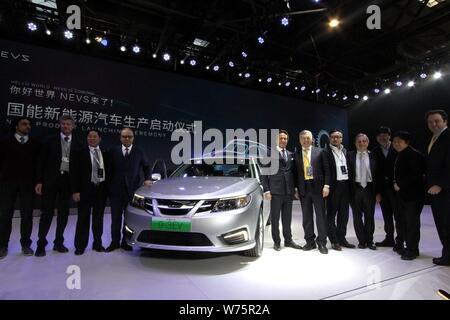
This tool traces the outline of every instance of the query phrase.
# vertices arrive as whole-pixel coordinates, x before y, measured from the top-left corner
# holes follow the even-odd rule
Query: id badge
[[[98,170],[97,175],[99,179],[103,179],[104,177],[104,169],[102,168],[98,168]]]
[[[306,169],[306,175],[309,176],[313,176],[313,170],[312,166],[307,166]]]
[[[344,176],[345,175],[347,174],[347,169],[345,165],[341,165],[343,166],[340,166],[341,172]]]
[[[62,158],[62,162],[70,163],[69,162],[69,157],[63,156]]]

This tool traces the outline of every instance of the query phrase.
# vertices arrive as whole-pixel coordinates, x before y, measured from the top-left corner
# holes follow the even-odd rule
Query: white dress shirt
[[[380,145],[382,151],[385,158],[387,158],[391,144],[390,140],[385,148],[383,145]]]
[[[60,133],[61,139],[63,139],[65,142],[64,138],[66,137],[66,134],[65,136],[61,131]],[[67,143],[70,143],[72,139],[72,134],[71,134],[68,136],[67,137],[69,137],[69,141],[68,139]]]
[[[360,160],[360,154],[362,154],[363,165],[365,166],[367,174],[367,182],[372,182],[372,178],[371,173],[370,166],[369,151],[362,152],[358,151],[357,150],[356,159],[356,176],[355,181],[359,183],[361,182],[361,179],[360,174],[361,170],[360,165],[361,165]]]
[[[330,144],[330,147],[332,151],[334,158],[336,166],[337,181],[343,181],[348,180],[348,169],[347,174],[343,174],[341,170],[341,166],[345,166],[347,170],[347,164],[345,155],[343,151],[343,146],[341,145],[339,149],[336,147]]]
[[[105,171],[103,158],[102,153],[99,147],[98,146],[94,148],[94,147],[89,146],[91,161],[91,166],[95,160],[94,157],[94,150],[98,150],[97,151],[99,162],[98,164],[99,168],[103,169],[103,178],[98,178],[98,181],[101,182],[105,181]],[[93,179],[93,177],[98,174],[94,172],[93,171],[91,176]]]
[[[22,138],[24,138],[24,143],[25,143],[29,140],[29,136],[27,135],[25,135],[23,136],[16,133],[14,134],[16,135],[14,135],[18,142],[22,144],[21,139]]]
[[[125,156],[126,150],[126,148],[128,148],[128,156],[131,152],[131,148],[132,150],[133,145],[128,146],[130,147],[125,147],[126,146],[122,145],[122,152],[123,156]]]

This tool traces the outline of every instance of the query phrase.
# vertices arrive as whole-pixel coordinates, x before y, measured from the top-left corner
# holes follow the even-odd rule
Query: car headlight
[[[133,198],[131,202],[131,206],[132,206],[139,209],[145,210],[145,197],[142,196],[137,194],[134,194]]]
[[[214,207],[211,212],[217,212],[234,210],[246,207],[251,201],[251,197],[250,195],[246,195],[244,196],[243,196],[232,198],[221,199],[217,201]]]

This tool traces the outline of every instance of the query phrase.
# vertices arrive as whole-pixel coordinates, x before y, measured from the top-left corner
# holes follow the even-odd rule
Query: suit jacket
[[[331,180],[329,159],[326,154],[325,151],[320,148],[315,147],[311,146],[311,163],[313,174],[314,193],[318,194],[322,194],[322,192],[324,185],[330,185]],[[306,182],[304,178],[304,169],[302,147],[294,155],[297,170],[296,181],[296,185],[298,189],[300,196],[306,196]]]
[[[399,187],[398,195],[403,199],[407,201],[422,200],[425,194],[424,185],[424,181],[425,161],[424,157],[421,153],[409,146],[397,155],[394,165],[394,173],[393,178]]]
[[[377,174],[378,181],[380,185],[380,188],[393,188],[393,173],[394,163],[397,156],[397,151],[393,147],[392,142],[391,144],[388,153],[387,157],[384,156],[381,146],[375,147],[372,152],[376,155],[378,171]]]
[[[445,129],[440,135],[433,145],[427,157],[426,162],[426,183],[428,188],[434,185],[437,185],[446,190],[450,190],[450,136],[449,129]]]
[[[41,150],[38,162],[37,177],[37,183],[50,184],[56,183],[57,179],[60,174],[60,168],[62,155],[61,140],[60,133],[58,133],[56,137],[51,137],[43,146]],[[70,150],[69,173],[71,175],[71,168],[73,164],[73,155],[77,153],[82,147],[81,143],[75,139],[76,138],[72,135]]]
[[[137,146],[133,145],[129,155],[126,160],[122,152],[122,147],[121,145],[111,149],[109,169],[110,173],[109,184],[109,190],[112,195],[122,195],[125,191],[130,198],[141,185],[141,172],[144,176],[144,180],[150,180],[151,176],[151,168],[147,157],[143,151]]]
[[[77,152],[74,156],[74,160],[72,164],[71,171],[72,171],[71,178],[72,193],[84,192],[89,188],[91,181],[92,173],[92,169],[91,152],[88,145]],[[105,180],[105,184],[107,184],[109,180],[110,172],[109,164],[110,164],[109,154],[108,151],[100,147],[103,159]]]
[[[336,163],[334,155],[330,145],[327,145],[324,149],[324,151],[328,161],[330,169],[330,190],[332,193],[336,186],[337,182],[337,178]],[[342,151],[345,157],[347,156],[347,150],[343,147]]]
[[[277,173],[273,175],[263,175],[261,178],[264,192],[270,191],[273,195],[293,195],[295,191],[294,182],[295,163],[293,159],[293,153],[287,150],[286,151],[287,161],[285,161],[279,151],[279,167]],[[272,161],[277,161],[274,157]]]
[[[353,195],[356,187],[356,159],[357,151],[352,151],[347,153],[347,162],[349,175],[349,179],[350,193]],[[377,162],[377,158],[374,152],[369,152],[369,156],[370,168],[372,179],[373,189],[376,194],[380,193],[381,188],[378,182],[378,177],[377,175],[378,171]]]

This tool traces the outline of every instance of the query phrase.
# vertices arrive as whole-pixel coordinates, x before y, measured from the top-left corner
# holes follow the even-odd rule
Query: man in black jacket
[[[124,232],[122,225],[122,219],[128,204],[133,197],[135,191],[142,185],[140,175],[142,172],[144,176],[144,185],[147,186],[151,185],[151,170],[149,162],[143,150],[133,144],[134,140],[134,132],[129,128],[125,128],[121,130],[120,137],[121,145],[112,149],[110,157],[110,178],[109,189],[111,208],[111,232],[112,242],[106,250],[108,252],[114,251],[120,247],[125,250],[130,251],[133,249],[126,243]],[[121,242],[121,229],[123,236]]]
[[[433,133],[428,149],[426,176],[427,193],[431,195],[431,206],[435,222],[440,240],[443,246],[441,257],[433,259],[433,263],[439,265],[450,265],[450,134],[448,128],[448,114],[443,110],[432,110],[426,113],[426,118],[429,130]]]
[[[363,249],[368,248],[372,250],[377,250],[373,242],[373,238],[375,226],[374,218],[376,201],[380,201],[380,196],[377,181],[377,169],[376,158],[374,154],[368,151],[369,139],[365,134],[361,133],[356,136],[355,140],[356,152],[348,152],[347,161],[349,169],[350,191],[350,201],[353,213],[353,217],[355,232],[359,242],[358,248]]]
[[[71,179],[72,186],[73,200],[79,203],[78,210],[78,216],[75,235],[75,255],[82,255],[87,247],[89,236],[90,219],[92,213],[93,250],[100,252],[106,251],[102,245],[103,223],[104,211],[108,194],[106,178],[109,173],[107,166],[109,160],[107,151],[100,147],[101,135],[99,131],[95,130],[89,130],[87,137],[88,146],[80,150],[74,157]]]
[[[395,200],[396,200],[397,224],[397,245],[401,246],[397,252],[401,255],[402,260],[412,260],[419,256],[420,224],[420,216],[424,202],[424,174],[425,164],[423,155],[419,152],[410,146],[411,135],[405,131],[399,131],[393,135],[393,146],[398,153],[394,163],[393,180],[393,186],[396,193]],[[406,241],[406,248],[402,247]]]
[[[25,256],[33,255],[33,251],[31,248],[31,240],[33,216],[32,217],[34,194],[34,189],[36,174],[36,164],[41,144],[29,136],[31,128],[31,121],[26,118],[18,118],[15,122],[15,131],[13,135],[0,142],[0,246],[0,259],[4,258],[8,252],[8,245],[12,227],[12,221],[16,199],[19,199],[21,219],[21,225],[20,225],[22,252]]]
[[[327,238],[327,223],[325,209],[325,198],[329,196],[330,180],[330,169],[327,156],[322,149],[312,146],[313,140],[311,131],[303,130],[299,135],[301,149],[294,155],[297,171],[296,184],[299,193],[303,216],[303,226],[305,234],[306,245],[302,249],[306,251],[314,249],[318,247],[320,253],[327,254],[329,250],[326,248]],[[316,218],[316,223],[318,232],[317,239],[314,231],[314,211]]]
[[[279,161],[278,171],[273,175],[262,175],[262,182],[266,199],[271,201],[271,208],[270,212],[272,236],[274,243],[274,248],[277,252],[281,250],[281,241],[279,229],[280,212],[281,210],[282,229],[285,247],[291,247],[297,249],[302,248],[292,240],[291,224],[292,218],[292,209],[293,199],[295,195],[294,186],[294,178],[295,164],[293,160],[293,154],[286,149],[289,137],[287,131],[280,129],[278,137],[277,153],[278,157],[273,157],[271,161]]]
[[[40,219],[38,237],[39,235],[38,246],[34,256],[42,257],[46,255],[45,248],[48,242],[46,238],[52,222],[56,200],[58,198],[57,224],[53,250],[62,253],[68,252],[68,250],[64,245],[64,231],[67,224],[69,212],[69,203],[71,196],[71,186],[70,182],[71,168],[71,157],[81,148],[81,144],[71,135],[75,126],[75,121],[70,115],[64,115],[59,119],[60,129],[60,133],[55,137],[50,138],[44,145],[40,154],[38,163],[37,182],[35,190],[38,195],[42,195],[42,211]]]

